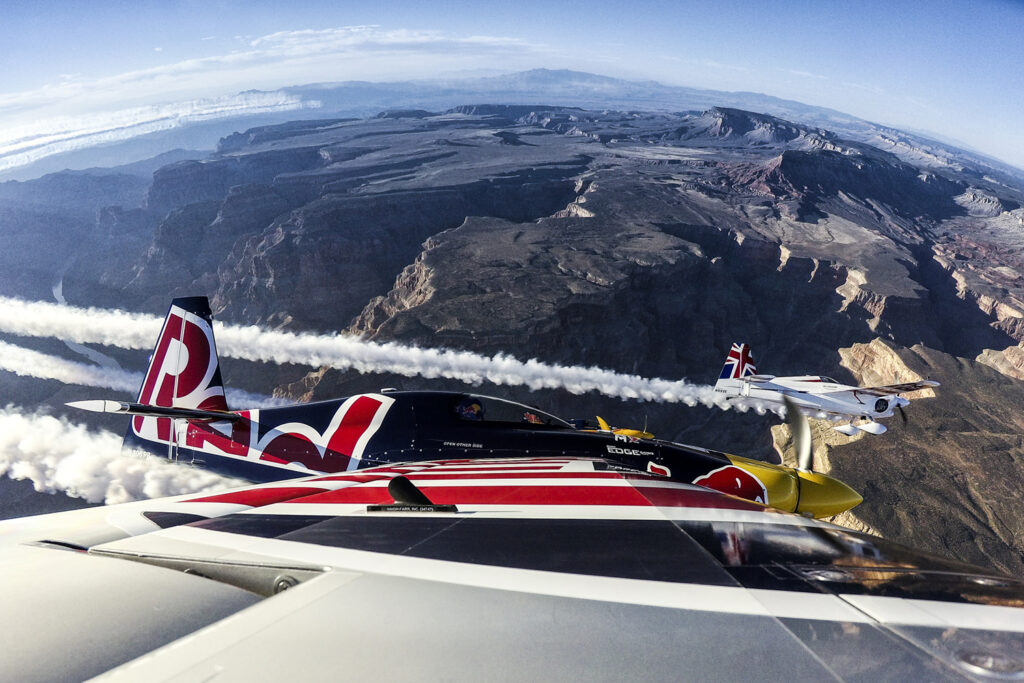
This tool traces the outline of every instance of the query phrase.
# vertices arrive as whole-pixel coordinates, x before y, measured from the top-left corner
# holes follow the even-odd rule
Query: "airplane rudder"
[[[204,296],[193,296],[191,297],[179,297],[172,300],[170,307],[172,309],[176,307],[212,322],[212,312],[208,297]]]
[[[171,303],[151,358],[138,398],[139,403],[169,407],[201,408],[211,410],[227,410],[223,385],[213,332],[211,308],[207,296],[175,298]]]
[[[213,327],[213,316],[209,298],[205,296],[195,296],[193,297],[180,297],[172,300],[172,307],[177,306],[202,321],[199,326],[205,335],[208,346],[210,364],[208,368],[211,372],[207,386],[214,388],[219,387],[221,400],[199,407],[212,410],[229,410],[224,399],[225,393]]]
[[[728,354],[719,377],[719,381],[730,379],[736,379],[742,376],[741,373],[742,369],[740,364],[742,348],[746,345],[738,343],[733,343]]]
[[[740,361],[737,376],[741,378],[756,374],[757,373],[752,354],[751,348],[744,343],[739,343],[737,349]]]

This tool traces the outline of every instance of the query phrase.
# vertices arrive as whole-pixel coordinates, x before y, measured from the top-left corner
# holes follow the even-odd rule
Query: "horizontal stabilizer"
[[[840,425],[833,427],[834,430],[848,436],[853,436],[861,431],[874,435],[880,435],[887,432],[887,428],[883,425],[877,422],[872,421],[860,425],[848,424]]]
[[[120,413],[124,414],[192,420],[222,421],[226,420],[231,421],[240,419],[239,415],[229,412],[204,410],[189,408],[180,408],[156,406],[139,403],[133,403],[99,399],[70,402],[66,403],[67,406],[93,412],[108,413]]]
[[[855,426],[860,430],[873,435],[880,435],[886,432],[887,428],[883,425],[874,421]]]

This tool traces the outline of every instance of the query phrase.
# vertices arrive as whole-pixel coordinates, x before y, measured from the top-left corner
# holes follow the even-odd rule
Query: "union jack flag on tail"
[[[757,374],[756,370],[749,347],[745,344],[739,343],[733,343],[724,365],[719,379],[739,379]]]

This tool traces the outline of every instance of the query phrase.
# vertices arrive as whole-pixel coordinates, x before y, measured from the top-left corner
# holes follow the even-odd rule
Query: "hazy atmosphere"
[[[738,2],[623,3],[600,1],[582,5],[526,1],[513,3],[323,2],[288,3],[264,2],[17,2],[6,5],[0,35],[4,48],[0,57],[0,169],[23,165],[43,155],[82,144],[82,137],[134,125],[136,134],[171,126],[183,117],[195,121],[231,115],[316,107],[316,103],[276,94],[236,96],[241,92],[320,82],[356,80],[387,81],[489,75],[536,68],[573,69],[622,78],[717,90],[757,92],[838,110],[870,121],[932,135],[1024,168],[1022,122],[1024,5],[1013,2],[795,2],[772,5]],[[42,151],[41,142],[60,143]]]

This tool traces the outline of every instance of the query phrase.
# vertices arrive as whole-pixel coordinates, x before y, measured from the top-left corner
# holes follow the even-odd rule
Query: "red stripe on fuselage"
[[[310,481],[320,482],[337,481],[350,481],[356,483],[364,483],[391,478],[386,474],[345,474],[343,475],[334,475],[319,477]]]
[[[223,503],[243,505],[258,507],[287,501],[292,499],[312,496],[322,493],[327,490],[321,488],[305,487],[271,487],[268,488],[240,490],[189,500],[185,502],[208,503]]]
[[[527,479],[621,479],[620,474],[609,472],[546,472],[497,472],[463,473],[450,474],[451,470],[435,471],[426,470],[407,474],[408,478],[415,481],[432,481],[442,479],[462,480]]]
[[[423,486],[419,489],[435,504],[458,504],[554,505],[618,505],[641,506],[652,504],[630,486],[554,486],[501,486],[467,487]],[[354,486],[292,501],[284,501],[317,504],[359,504],[390,503],[392,499],[385,487],[366,487]]]
[[[367,430],[382,405],[381,401],[367,396],[361,396],[349,407],[336,431],[330,438],[328,448],[333,451],[348,456],[352,456],[355,450],[356,444]]]
[[[407,466],[381,466],[372,468],[371,473],[365,475],[348,473],[333,474],[318,478],[317,481],[349,480],[355,477],[369,477],[363,481],[370,481],[384,475],[396,473],[406,474],[413,473],[446,476],[450,473],[475,473],[534,472],[537,476],[542,477],[559,473],[567,463],[552,466],[524,465],[513,467],[498,465],[482,467],[451,467],[446,463],[440,464],[433,461],[420,464],[411,464]],[[574,474],[585,475],[594,471],[585,470]]]

